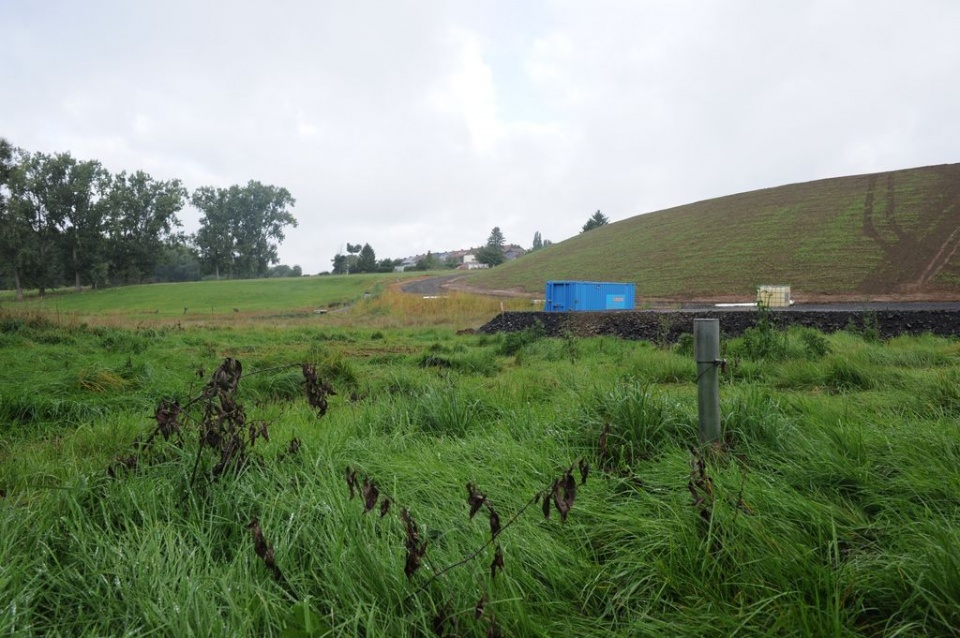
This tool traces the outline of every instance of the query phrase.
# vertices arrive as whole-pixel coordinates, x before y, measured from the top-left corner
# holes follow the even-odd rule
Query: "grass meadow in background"
[[[338,293],[316,291],[316,298],[343,311],[285,321],[220,313],[194,326],[175,316],[179,300],[125,301],[121,290],[110,306],[83,310],[64,294],[59,313],[48,306],[0,315],[0,635],[561,636],[846,636],[955,635],[960,616],[960,341],[929,336],[890,338],[847,332],[826,335],[810,330],[754,332],[722,343],[729,365],[720,382],[725,441],[705,449],[696,446],[696,372],[690,341],[663,346],[604,337],[548,339],[538,330],[492,336],[454,333],[493,317],[501,302],[464,295],[430,300],[394,293],[388,285],[370,292],[347,279]],[[243,462],[220,469],[210,425],[225,417],[205,389],[226,357],[241,361],[244,370],[232,399],[243,408]],[[334,390],[323,416],[306,400],[301,363],[309,363]],[[155,409],[180,402],[179,431],[147,441],[158,425]],[[148,324],[128,313],[153,307],[168,314]],[[576,496],[564,522],[560,507],[569,505],[567,471],[575,482]]]
[[[314,326],[354,325],[360,316],[365,325],[399,326],[473,324],[480,325],[501,309],[514,310],[532,308],[528,299],[502,299],[452,292],[430,297],[401,293],[400,285],[425,273],[390,273],[366,275],[344,275],[248,280],[229,280],[145,285],[76,292],[71,289],[50,293],[44,299],[29,294],[24,302],[16,302],[12,291],[0,293],[0,310],[12,316],[41,316],[61,325],[90,324],[141,328],[202,325],[266,327],[299,324]],[[344,315],[345,311],[359,303],[363,311]],[[450,270],[425,275],[450,275]]]

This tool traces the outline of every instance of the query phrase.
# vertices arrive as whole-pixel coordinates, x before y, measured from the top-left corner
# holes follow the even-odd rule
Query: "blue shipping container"
[[[548,312],[620,310],[633,310],[635,303],[635,288],[633,283],[621,283],[578,281],[547,281],[544,310]]]

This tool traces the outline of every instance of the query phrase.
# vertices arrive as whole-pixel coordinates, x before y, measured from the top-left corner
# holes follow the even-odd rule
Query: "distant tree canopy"
[[[286,188],[266,185],[251,180],[245,187],[234,185],[228,189],[208,187],[199,188],[193,194],[192,203],[202,213],[200,230],[192,237],[202,264],[219,278],[224,273],[229,277],[252,277],[265,276],[270,265],[278,263],[277,245],[285,238],[284,231],[285,226],[297,227],[297,221],[287,209],[296,203]]]
[[[431,252],[429,250],[426,255],[418,259],[412,270],[419,271],[435,270],[441,268],[440,260]]]
[[[298,265],[291,266],[280,264],[269,268],[268,273],[268,277],[301,277],[303,273],[301,267]]]
[[[355,272],[357,256],[353,254],[346,255],[339,253],[335,255],[332,261],[333,265],[332,274],[348,274],[351,272]]]
[[[543,242],[541,234],[539,231],[536,231],[534,235],[532,245],[531,252],[538,250],[543,248]]]
[[[583,226],[581,232],[586,232],[595,228],[605,225],[609,223],[609,219],[598,210]]]
[[[537,230],[534,235],[531,251],[529,252],[533,252],[552,245],[553,241],[542,239],[541,233]]]
[[[378,261],[374,250],[369,243],[355,245],[347,243],[346,248],[348,255],[339,253],[332,259],[333,265],[332,274],[379,273],[392,272],[401,261],[397,260],[385,259]]]
[[[403,262],[401,260],[383,259],[378,262],[378,268],[377,272],[384,273],[394,272],[395,268]]]
[[[375,252],[369,243],[365,243],[359,253],[355,271],[362,273],[373,273],[378,271],[378,266]]]
[[[195,251],[184,243],[177,243],[163,248],[162,255],[154,271],[154,275],[157,280],[167,282],[180,282],[200,280],[202,275],[201,266]]]
[[[487,241],[487,246],[503,249],[506,242],[505,238],[500,228],[497,226],[492,229]]]
[[[17,278],[16,283],[18,294],[22,294],[19,278],[21,270],[19,248],[21,243],[20,234],[26,232],[22,221],[13,214],[10,201],[10,183],[15,165],[14,160],[14,147],[5,139],[0,137],[0,254],[2,261],[0,265],[8,276]]]
[[[181,180],[157,180],[142,171],[112,175],[98,162],[77,160],[68,153],[49,155],[19,149],[0,137],[0,277],[5,286],[15,288],[20,299],[26,286],[38,289],[41,295],[51,288],[69,283],[76,287],[196,279],[201,276],[201,266],[219,275],[223,270],[232,276],[267,276],[269,265],[277,263],[277,244],[283,240],[285,226],[296,226],[296,221],[286,209],[295,203],[287,190],[253,181],[227,189],[199,188],[190,199],[202,212],[200,231],[190,239],[179,231],[181,223],[177,216],[189,199]]]
[[[178,181],[156,182],[140,171],[128,180],[124,173],[113,177],[97,161],[78,161],[68,153],[49,155],[16,149],[8,156],[9,144],[4,142],[3,156],[7,157],[0,186],[7,191],[0,215],[0,257],[3,273],[22,299],[24,287],[36,287],[42,296],[48,289],[71,281],[75,287],[140,282],[153,275],[165,256],[165,248],[178,241],[173,229],[179,225],[176,215],[183,206],[186,194]]]
[[[109,254],[115,269],[116,278],[122,282],[142,282],[153,274],[163,259],[165,248],[171,244],[183,244],[183,237],[176,231],[181,225],[175,214],[182,209],[187,199],[187,192],[179,180],[157,181],[141,170],[128,176],[124,171],[114,177],[109,197],[111,214],[107,220],[107,231]]]
[[[504,252],[505,238],[499,227],[494,227],[489,236],[486,245],[479,249],[476,253],[476,258],[478,262],[493,267],[504,262],[505,258]]]

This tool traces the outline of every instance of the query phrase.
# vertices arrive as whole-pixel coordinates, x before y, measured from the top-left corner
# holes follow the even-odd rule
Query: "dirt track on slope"
[[[533,298],[533,295],[524,292],[513,290],[492,290],[468,286],[461,280],[466,276],[461,272],[457,274],[429,277],[408,282],[402,284],[401,288],[404,292],[428,296],[444,294],[450,292],[464,292],[495,297],[520,297]]]
[[[428,277],[405,282],[401,286],[401,290],[406,293],[424,295],[439,295],[446,291],[446,286],[463,276],[462,274]]]

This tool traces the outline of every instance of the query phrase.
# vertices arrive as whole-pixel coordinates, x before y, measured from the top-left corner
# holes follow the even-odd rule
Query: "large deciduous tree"
[[[105,196],[110,176],[97,161],[77,161],[68,152],[50,156],[40,153],[31,154],[21,150],[18,154],[18,162],[7,171],[10,200],[4,211],[3,236],[2,245],[8,270],[12,271],[20,298],[24,281],[37,286],[42,297],[47,288],[61,282],[62,268],[71,273],[77,290],[84,281],[95,283],[99,273],[106,273],[106,259],[103,243]]]
[[[6,186],[13,168],[13,159],[14,149],[11,143],[4,138],[0,138],[0,207],[4,206],[6,199]]]
[[[27,229],[23,219],[19,216],[16,209],[10,202],[11,184],[15,167],[15,148],[5,139],[0,137],[0,267],[5,275],[10,277],[13,281],[18,299],[23,299],[23,291],[21,279],[22,273],[22,253]]]
[[[235,234],[239,260],[239,270],[246,277],[266,275],[269,266],[279,262],[278,246],[285,238],[284,227],[289,226],[297,227],[297,221],[286,208],[295,206],[295,201],[287,189],[279,187],[264,185],[256,181],[250,181],[240,192],[242,197],[240,209],[242,217]]]
[[[245,186],[234,185],[227,189],[203,187],[193,193],[192,204],[202,212],[200,229],[193,238],[204,264],[215,272],[218,278],[225,271],[228,276],[241,277],[266,276],[270,265],[279,262],[277,246],[285,238],[284,231],[285,226],[297,227],[297,221],[286,208],[294,206],[295,201],[287,189],[251,181]]]
[[[333,265],[332,274],[348,274],[355,269],[357,257],[356,255],[346,255],[339,253],[333,258]]]
[[[104,234],[107,205],[107,197],[110,181],[109,173],[96,161],[78,161],[67,155],[62,161],[66,162],[67,172],[59,203],[63,210],[63,256],[68,271],[72,271],[75,289],[79,291],[84,280],[95,286],[105,282],[108,266],[108,257],[104,248]]]
[[[255,182],[226,189],[200,188],[191,199],[203,215],[195,241],[199,254],[192,258],[180,232],[177,215],[189,196],[179,180],[159,181],[140,171],[112,176],[97,161],[78,161],[68,153],[49,155],[14,148],[6,139],[0,138],[0,278],[14,285],[21,300],[24,287],[36,287],[42,297],[51,286],[64,284],[64,275],[79,289],[84,283],[138,283],[156,277],[191,278],[198,275],[198,259],[219,276],[221,270],[232,276],[263,276],[278,259],[277,246],[284,238],[284,227],[297,224],[287,209],[295,204],[288,190]],[[169,266],[164,276],[159,266]]]
[[[231,231],[233,213],[228,208],[228,190],[209,187],[202,187],[194,191],[191,200],[193,206],[202,212],[201,226],[193,238],[201,263],[208,271],[212,271],[218,280],[222,273],[230,277],[234,263],[234,241]]]
[[[128,175],[124,171],[114,177],[108,200],[109,213],[106,231],[111,262],[112,278],[118,282],[141,283],[156,272],[157,268],[171,254],[168,250],[182,239],[175,230],[182,225],[176,214],[184,207],[187,197],[187,191],[179,180],[160,181],[141,171]]]
[[[73,160],[66,154],[51,156],[18,150],[16,163],[9,178],[10,200],[8,204],[12,217],[9,227],[13,230],[6,261],[13,264],[18,290],[24,283],[37,286],[40,296],[59,281],[60,267],[58,244],[65,218],[70,166]]]

